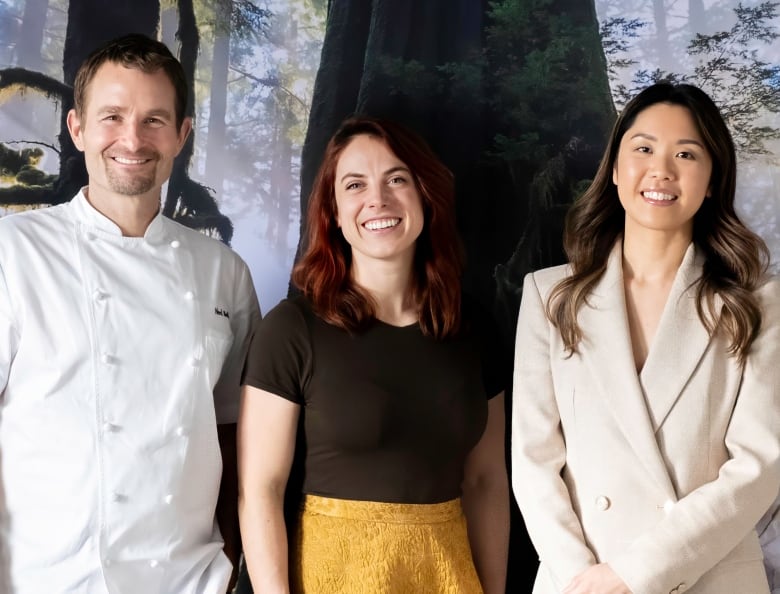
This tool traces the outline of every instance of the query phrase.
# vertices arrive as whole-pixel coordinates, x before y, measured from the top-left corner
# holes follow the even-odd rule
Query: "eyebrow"
[[[156,109],[153,109],[145,113],[143,117],[155,117],[172,118],[172,112],[163,108]],[[128,110],[127,109],[117,105],[106,105],[97,109],[97,114],[116,113],[122,113]]]
[[[703,144],[697,140],[693,139],[686,139],[684,138],[679,140],[675,143],[679,145],[684,144],[692,144],[700,147],[703,149],[705,148]],[[650,134],[639,132],[630,137],[630,139],[640,138],[644,138],[653,141],[659,140],[654,136]]]
[[[400,165],[391,168],[383,172],[384,177],[385,176],[398,172],[405,172],[411,175],[411,171],[405,166],[400,166]],[[344,174],[340,180],[341,183],[346,179],[351,177],[358,178],[364,178],[367,176],[365,174],[349,172]]]

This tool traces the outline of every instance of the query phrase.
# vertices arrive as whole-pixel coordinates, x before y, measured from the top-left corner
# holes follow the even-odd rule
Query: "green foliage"
[[[743,156],[769,154],[768,142],[780,138],[780,131],[762,121],[763,115],[780,113],[780,65],[772,64],[761,58],[757,48],[771,44],[780,36],[773,23],[777,21],[780,2],[767,1],[753,6],[745,6],[741,3],[733,9],[737,22],[729,29],[706,35],[698,33],[688,42],[687,52],[694,61],[693,74],[685,74],[666,71],[641,69],[635,72],[629,85],[617,84],[614,90],[616,104],[623,105],[642,89],[662,79],[677,83],[688,82],[699,86],[711,95],[720,108],[731,129],[738,152]],[[635,30],[602,27],[603,44],[615,51],[606,51],[611,73],[634,64],[619,57],[628,50]]]
[[[527,1],[510,0],[491,3],[489,13],[490,24],[487,30],[487,59],[496,91],[488,102],[501,121],[500,127],[508,132],[507,137],[496,137],[495,154],[510,161],[545,162],[558,154],[585,121],[601,122],[609,118],[609,105],[604,96],[606,64],[597,37],[589,27],[573,17],[566,3],[544,0]]]
[[[630,42],[637,38],[640,30],[648,25],[639,19],[628,19],[624,17],[612,17],[602,22],[600,28],[600,35],[608,67],[608,76],[612,82],[616,79],[618,70],[635,65],[638,61],[620,56],[630,49]]]

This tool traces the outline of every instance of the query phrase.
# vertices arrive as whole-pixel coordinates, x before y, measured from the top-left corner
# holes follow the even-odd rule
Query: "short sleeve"
[[[308,326],[301,304],[293,300],[284,300],[268,313],[257,329],[252,339],[244,370],[242,383],[274,394],[298,404],[304,404],[303,390],[311,370],[311,359],[312,353]]]
[[[259,305],[251,275],[246,264],[239,259],[234,288],[234,308],[230,319],[233,338],[218,381],[214,388],[214,398],[217,423],[228,424],[237,422],[240,395],[241,375],[250,339],[259,323],[261,316]]]
[[[511,372],[510,355],[509,349],[504,344],[494,317],[489,311],[472,298],[464,297],[464,312],[465,322],[470,326],[478,348],[482,367],[483,385],[488,399],[491,399],[507,389]]]

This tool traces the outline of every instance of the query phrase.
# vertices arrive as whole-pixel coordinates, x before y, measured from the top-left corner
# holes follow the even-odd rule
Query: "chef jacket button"
[[[92,241],[96,239],[96,238],[95,234],[91,232],[87,232],[86,234],[85,232],[85,237],[88,241]]]
[[[95,301],[102,301],[108,298],[108,294],[104,291],[101,289],[96,289],[93,294],[93,297]]]
[[[155,559],[153,559],[149,561],[149,566],[152,568],[156,568],[159,564],[159,562]]]
[[[601,511],[605,511],[609,509],[611,505],[611,503],[608,497],[602,495],[597,497],[595,501],[596,508]]]
[[[173,500],[173,495],[169,494],[163,498],[165,504],[171,504]]]
[[[675,502],[670,499],[664,502],[663,507],[664,512],[669,513],[671,512],[675,505]]]
[[[103,558],[103,563],[104,567],[110,567],[112,563],[112,560],[109,558],[105,558],[104,560]]]
[[[116,503],[121,503],[125,501],[126,501],[127,497],[123,494],[118,492],[112,492],[111,496],[111,500]]]
[[[184,293],[184,298],[189,301],[194,299],[194,294],[192,291],[188,291]]]
[[[104,433],[112,433],[117,431],[118,430],[118,426],[113,424],[113,423],[108,422],[104,422],[103,425],[103,429]]]
[[[170,246],[175,249],[180,247],[180,241],[176,239],[175,239],[170,242]]]
[[[190,366],[194,367],[198,367],[198,366],[200,362],[198,358],[194,356],[192,356],[189,358],[189,362]]]
[[[106,353],[102,353],[100,357],[101,362],[105,364],[110,364],[114,361],[113,360],[112,356]]]
[[[183,426],[178,426],[175,430],[175,434],[180,437],[185,435],[185,430]]]

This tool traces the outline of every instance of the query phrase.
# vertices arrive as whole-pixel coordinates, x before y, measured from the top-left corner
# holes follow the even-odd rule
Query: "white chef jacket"
[[[123,237],[120,228],[89,205],[82,191],[69,203],[0,219],[0,592],[22,594],[223,594],[232,570],[214,517],[222,467],[216,424],[236,422],[241,368],[250,333],[260,314],[247,265],[225,245],[157,214],[142,237]]]

